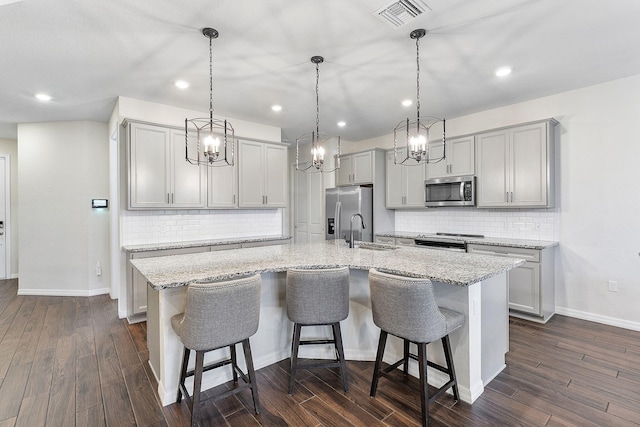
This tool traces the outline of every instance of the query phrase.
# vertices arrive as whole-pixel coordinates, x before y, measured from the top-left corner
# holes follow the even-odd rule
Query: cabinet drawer
[[[415,241],[414,239],[406,238],[401,238],[397,237],[399,238],[395,238],[395,243],[396,245],[415,246]]]
[[[512,247],[494,246],[474,244],[469,244],[467,247],[467,252],[486,255],[501,256],[506,257],[523,259],[529,262],[540,262],[540,251],[535,249],[519,248]]]
[[[375,236],[375,241],[376,243],[380,243],[395,244],[395,239],[394,237],[380,236]]]

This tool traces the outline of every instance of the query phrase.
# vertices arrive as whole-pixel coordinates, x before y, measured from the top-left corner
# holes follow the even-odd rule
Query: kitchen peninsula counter
[[[187,285],[191,283],[203,283],[259,273],[262,279],[260,327],[251,340],[256,369],[275,363],[290,356],[292,325],[287,319],[285,289],[287,268],[323,268],[350,266],[350,315],[342,324],[346,358],[353,360],[374,360],[379,330],[372,321],[368,281],[368,270],[375,267],[392,273],[431,279],[439,305],[465,314],[465,325],[451,335],[451,339],[461,398],[470,403],[482,394],[485,385],[506,366],[504,356],[508,349],[507,271],[522,264],[522,260],[408,247],[393,248],[369,243],[356,248],[349,248],[341,241],[259,247],[131,260],[132,265],[148,280],[148,304],[147,321],[149,362],[158,381],[158,392],[163,405],[173,403],[177,388],[182,345],[170,325],[170,317],[184,310]],[[230,374],[217,369],[203,379],[203,389],[230,380]],[[301,349],[300,357],[333,358],[330,346]],[[402,354],[401,340],[390,339],[386,362]],[[429,346],[430,359],[442,362],[443,356],[439,342]],[[430,382],[437,386],[445,382],[445,376],[436,371],[430,372]],[[312,327],[308,333],[320,337],[328,332],[322,327]],[[209,354],[209,360],[219,360],[224,349]],[[417,373],[416,366],[410,365],[410,372]]]

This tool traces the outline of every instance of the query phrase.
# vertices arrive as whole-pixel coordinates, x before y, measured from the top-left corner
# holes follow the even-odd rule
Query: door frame
[[[7,154],[0,154],[0,158],[4,159],[5,163],[5,226],[4,230],[5,236],[5,265],[6,279],[12,278],[11,259],[11,205],[11,157]]]

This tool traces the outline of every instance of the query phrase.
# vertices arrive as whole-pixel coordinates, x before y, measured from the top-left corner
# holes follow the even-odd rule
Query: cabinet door
[[[373,174],[374,170],[373,161],[373,152],[356,153],[352,157],[353,173],[352,171],[353,176],[352,183],[357,184],[364,184],[373,183]]]
[[[288,192],[287,185],[288,170],[287,165],[287,150],[286,146],[279,146],[268,144],[264,144],[264,158],[265,162],[264,167],[265,175],[264,179],[265,185],[265,205],[269,207],[286,207],[287,203],[287,196]]]
[[[208,189],[207,206],[211,208],[217,208],[230,209],[238,207],[238,198],[237,157],[233,166],[211,167],[207,167],[208,179]]]
[[[408,166],[403,166],[405,190],[405,200],[404,207],[409,207],[414,208],[425,207],[425,192],[424,183],[426,175],[426,169],[425,164],[420,165],[416,165],[415,162],[407,161]]]
[[[263,143],[244,141],[239,141],[237,162],[238,160],[239,207],[250,208],[263,207],[264,185],[263,154]]]
[[[537,315],[541,315],[540,294],[540,263],[527,262],[523,265],[509,271],[508,275],[509,283],[509,308],[512,309]]]
[[[132,269],[132,294],[131,313],[129,313],[129,316],[138,315],[136,314],[146,313],[147,309],[147,282],[145,278],[139,273],[137,269]]]
[[[129,128],[129,208],[165,208],[170,206],[170,178],[169,174],[170,162],[170,134],[168,129],[144,124],[130,123]]]
[[[187,162],[185,158],[185,131],[171,130],[171,176],[172,180],[171,195],[171,207],[178,208],[202,208],[206,207],[207,197],[206,166],[196,165]],[[190,144],[190,150],[195,151],[196,143]],[[196,157],[196,153],[190,153],[190,156]]]
[[[511,136],[511,151],[510,156],[512,173],[510,186],[512,194],[510,201],[512,205],[525,206],[547,206],[547,157],[546,126],[545,122],[533,125],[520,127],[513,130]]]
[[[352,170],[352,156],[340,156],[340,168],[336,170],[335,180],[336,182],[336,186],[346,185],[350,185],[352,181],[351,179],[353,171]]]
[[[477,141],[477,181],[476,198],[478,207],[499,207],[508,205],[508,194],[509,190],[508,134],[506,130],[479,135]]]
[[[447,156],[451,157],[449,164],[449,175],[454,176],[475,175],[475,151],[474,136],[461,138],[453,139],[447,141]]]
[[[401,165],[394,164],[394,154],[392,149],[386,153],[386,208],[400,208],[404,207],[403,204],[405,195],[403,189],[403,166]]]
[[[448,158],[441,161],[434,163],[430,163],[426,165],[426,170],[427,178],[438,178],[445,177],[449,176],[449,160]],[[441,140],[437,141],[429,141],[429,158],[434,159],[442,158],[444,146]],[[449,141],[447,141],[447,146],[450,147]],[[447,155],[449,155],[450,151],[448,148]]]

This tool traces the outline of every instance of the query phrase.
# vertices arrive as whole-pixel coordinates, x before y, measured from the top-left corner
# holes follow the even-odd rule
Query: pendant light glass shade
[[[416,102],[417,108],[416,119],[412,120],[408,118],[398,123],[394,130],[394,163],[410,166],[428,163],[435,163],[446,159],[446,138],[445,133],[446,123],[445,119],[428,116],[420,116],[420,71],[419,40],[426,35],[426,30],[422,29],[418,29],[410,32],[410,38],[416,40],[416,60],[417,68],[416,79],[417,93]],[[429,145],[433,133],[432,128],[437,128],[441,126],[442,130],[443,153],[441,157],[433,158],[429,157]]]
[[[218,31],[212,28],[204,28],[201,33],[209,39],[209,118],[203,118],[185,119],[185,160],[193,165],[225,166],[234,164],[234,146],[235,136],[233,126],[226,120],[214,119],[213,114],[212,89],[213,85],[212,72],[212,40],[218,37]]]
[[[319,64],[323,62],[324,58],[320,56],[313,56],[310,61],[316,65],[316,127],[314,131],[302,135],[296,138],[296,170],[327,173],[332,172],[340,168],[340,156],[341,152],[340,143],[340,137],[327,134],[319,131]],[[327,149],[335,144],[337,147],[337,153],[334,168],[329,170],[325,168],[325,156],[328,154]],[[310,146],[311,161],[300,163],[300,148],[301,144],[303,147]]]

